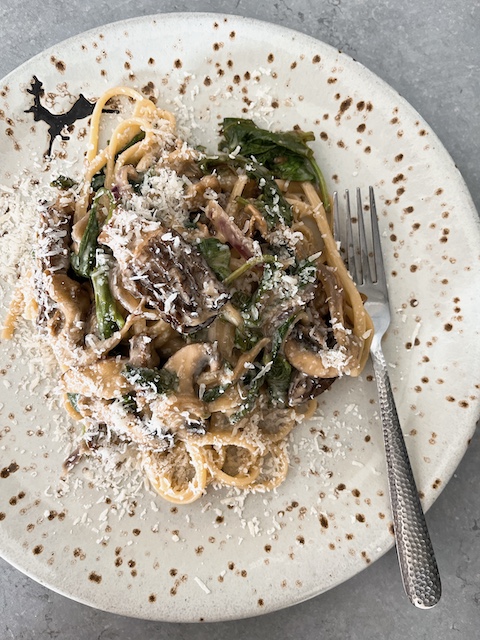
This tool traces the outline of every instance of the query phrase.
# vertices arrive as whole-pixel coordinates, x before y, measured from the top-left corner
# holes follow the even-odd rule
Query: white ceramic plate
[[[476,424],[480,375],[478,328],[479,230],[476,213],[464,183],[449,156],[423,119],[394,91],[358,63],[319,41],[277,26],[229,16],[201,14],[169,14],[113,24],[70,39],[30,60],[2,81],[0,89],[1,184],[12,187],[26,172],[41,182],[48,182],[51,174],[35,166],[50,143],[46,124],[25,112],[34,102],[27,90],[35,74],[43,83],[41,103],[54,113],[66,113],[81,93],[92,101],[110,86],[127,83],[155,96],[170,109],[181,99],[183,119],[193,113],[199,127],[192,132],[213,151],[220,117],[253,115],[260,124],[287,129],[297,124],[316,133],[316,153],[331,190],[376,185],[394,319],[385,346],[400,416],[424,506],[428,508],[448,481],[461,458]],[[50,384],[38,371],[42,356],[34,342],[1,345],[0,390],[0,554],[15,566],[50,588],[89,605],[121,614],[168,621],[222,620],[254,615],[284,607],[321,593],[362,570],[393,545],[378,406],[370,369],[358,380],[341,379],[320,399],[320,418],[299,428],[291,448],[292,466],[286,483],[273,495],[249,495],[243,507],[212,490],[199,502],[176,509],[141,489],[133,498],[134,478],[109,489],[86,465],[76,470],[68,488],[58,479],[66,448],[57,437],[64,423],[49,406]],[[11,238],[21,231],[10,221],[21,214],[13,208],[6,212],[5,191],[0,215],[1,264],[4,272],[30,250],[24,244],[12,254]],[[84,149],[85,118],[72,124],[68,141],[53,140],[53,152],[70,172],[77,168]],[[3,281],[4,307],[12,289]]]

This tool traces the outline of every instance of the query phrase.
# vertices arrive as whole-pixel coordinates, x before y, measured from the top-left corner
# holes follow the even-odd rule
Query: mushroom
[[[147,308],[157,312],[180,333],[190,333],[210,324],[227,301],[229,296],[227,289],[216,277],[198,250],[187,242],[175,231],[161,228],[145,233],[142,239],[127,252],[119,251],[117,246],[106,233],[102,239],[105,244],[112,244],[112,249],[119,264],[120,274],[123,285],[135,298],[144,299]]]
[[[160,359],[154,347],[154,342],[150,336],[143,334],[132,335],[129,342],[130,344],[130,355],[129,360],[132,365],[137,367],[154,368],[160,363]]]
[[[316,397],[328,389],[337,378],[315,378],[307,375],[300,371],[295,371],[290,382],[288,393],[288,402],[289,406],[297,406],[302,404],[307,401]]]
[[[181,348],[173,355],[169,358],[164,366],[165,369],[177,375],[179,382],[178,391],[178,395],[182,396],[193,396],[197,397],[194,386],[198,375],[208,366],[213,369],[218,367],[218,360],[217,355],[210,343],[192,343]]]

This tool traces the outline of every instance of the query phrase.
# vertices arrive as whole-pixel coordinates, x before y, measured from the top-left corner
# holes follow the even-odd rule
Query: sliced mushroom
[[[131,258],[119,256],[123,285],[136,297],[145,300],[148,307],[159,312],[161,316],[181,333],[190,333],[210,324],[228,299],[228,291],[218,280],[198,250],[183,239],[178,233],[161,228],[145,235],[144,239],[131,249]],[[104,242],[108,245],[108,236]],[[115,244],[113,250],[115,254]]]
[[[148,335],[142,334],[134,335],[130,338],[130,354],[129,358],[130,364],[137,367],[154,368],[160,363],[160,359],[154,347],[154,341]]]
[[[316,397],[328,389],[337,378],[315,378],[308,376],[302,372],[297,371],[293,374],[288,391],[288,402],[289,406],[298,406]]]
[[[208,366],[212,368],[218,368],[218,356],[212,345],[208,343],[194,343],[185,346],[176,352],[166,363],[164,367],[167,370],[177,375],[179,380],[178,395],[184,395],[197,396],[194,386],[198,375]]]

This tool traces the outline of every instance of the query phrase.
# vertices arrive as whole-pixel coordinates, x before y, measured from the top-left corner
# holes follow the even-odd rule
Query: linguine
[[[372,324],[334,241],[325,184],[306,142],[312,138],[300,131],[273,133],[257,128],[252,121],[228,118],[223,123],[222,153],[209,157],[177,136],[175,117],[129,87],[114,87],[99,99],[92,114],[84,177],[80,185],[62,176],[55,180],[55,198],[40,205],[31,304],[25,305],[27,294],[16,294],[3,333],[11,336],[15,317],[34,304],[36,324],[51,346],[61,369],[66,411],[82,425],[78,446],[65,463],[68,471],[85,455],[94,455],[105,446],[127,445],[136,450],[151,486],[166,500],[184,505],[201,497],[210,483],[265,492],[278,486],[288,474],[286,439],[296,424],[315,413],[316,397],[342,375],[358,376],[367,360],[372,332]],[[111,130],[108,143],[100,149],[102,110],[113,99],[129,98],[132,111]]]

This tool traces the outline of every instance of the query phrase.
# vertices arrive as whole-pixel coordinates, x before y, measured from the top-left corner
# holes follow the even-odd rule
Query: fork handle
[[[419,497],[398,416],[392,391],[385,359],[381,348],[378,344],[371,352],[380,403],[387,467],[387,471],[397,551],[405,591],[410,600],[416,607],[426,609],[435,606],[441,598],[441,584],[439,572],[421,503]]]

